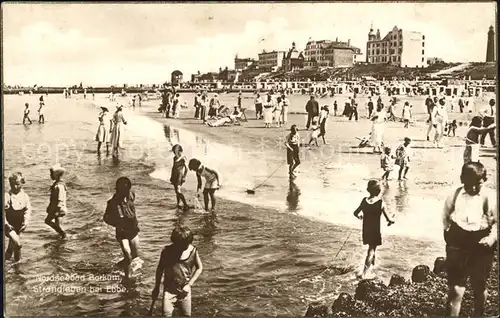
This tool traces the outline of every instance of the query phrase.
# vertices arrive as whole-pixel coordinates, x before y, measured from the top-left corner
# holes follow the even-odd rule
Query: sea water
[[[342,291],[353,292],[355,285],[354,273],[362,263],[366,251],[360,241],[361,223],[351,215],[365,194],[366,181],[378,173],[378,166],[373,164],[355,164],[344,158],[333,157],[316,165],[301,167],[299,177],[289,182],[283,159],[283,150],[271,149],[255,152],[246,144],[221,144],[206,136],[173,126],[167,126],[149,117],[157,108],[124,109],[128,124],[125,128],[124,147],[119,161],[114,161],[104,153],[98,157],[94,138],[97,128],[98,105],[102,105],[102,97],[97,96],[95,101],[77,96],[67,100],[58,95],[46,96],[46,124],[21,125],[24,102],[29,102],[35,120],[37,96],[4,96],[4,185],[11,172],[21,171],[26,179],[25,191],[30,195],[33,207],[32,220],[22,238],[22,260],[16,264],[6,263],[6,312],[11,315],[50,315],[70,313],[77,315],[144,315],[149,305],[155,270],[162,247],[169,242],[170,231],[181,222],[193,229],[197,246],[205,269],[193,288],[193,314],[205,316],[256,316],[301,315],[310,300],[333,298]],[[396,214],[397,226],[383,227],[384,243],[378,254],[377,274],[386,281],[395,273],[408,277],[410,269],[417,264],[431,264],[435,257],[444,255],[440,218],[443,197],[453,185],[426,187],[423,182],[391,183],[383,194],[390,211]],[[124,286],[120,272],[112,268],[122,257],[113,229],[101,222],[106,202],[113,193],[115,181],[120,175],[131,178],[137,198],[136,206],[140,229],[140,251],[144,264],[134,286]],[[175,195],[169,181],[172,159],[171,146],[180,142],[188,159],[195,157],[221,173],[223,186],[218,192],[217,222],[196,213],[176,211]],[[60,241],[52,230],[43,223],[51,183],[48,168],[58,160],[67,170],[64,179],[68,188],[68,213],[62,226],[70,232],[71,240]],[[187,199],[192,199],[196,184],[196,177],[191,171],[185,186]],[[263,183],[251,196],[245,190]]]

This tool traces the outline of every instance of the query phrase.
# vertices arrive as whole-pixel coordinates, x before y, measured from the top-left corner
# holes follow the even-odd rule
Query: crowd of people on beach
[[[482,315],[487,295],[486,281],[490,272],[495,243],[497,238],[496,223],[498,218],[495,201],[482,185],[486,180],[486,169],[479,160],[479,149],[488,135],[492,144],[496,147],[495,130],[495,99],[490,99],[489,104],[490,108],[473,117],[466,135],[463,165],[460,178],[462,185],[445,200],[443,216],[444,236],[446,243],[447,265],[449,291],[447,305],[448,315],[457,316],[460,312],[460,305],[465,289],[465,281],[470,277],[475,299],[475,314]],[[372,123],[370,137],[361,139],[360,147],[373,146],[373,152],[380,155],[380,165],[383,172],[380,180],[370,180],[367,185],[368,196],[364,198],[354,212],[355,217],[362,220],[362,239],[368,250],[363,269],[357,277],[364,279],[372,278],[377,246],[382,245],[381,216],[385,216],[388,226],[395,223],[394,216],[390,216],[381,197],[383,182],[387,182],[395,165],[399,166],[398,180],[406,179],[412,161],[411,138],[406,137],[394,152],[383,143],[384,125],[389,120],[398,121],[396,110],[398,100],[393,96],[386,107],[380,97],[369,96],[366,102],[367,117]],[[193,233],[186,226],[177,226],[171,233],[171,243],[162,250],[156,272],[155,284],[152,293],[151,315],[163,280],[163,314],[170,316],[177,305],[185,316],[191,316],[191,288],[203,270],[203,266],[197,250],[193,244]],[[135,193],[132,189],[132,181],[126,177],[121,177],[116,180],[115,194],[108,200],[103,218],[104,222],[115,228],[115,235],[125,258],[120,264],[126,278],[131,278],[136,268],[140,267],[139,248],[139,223],[135,208]],[[197,178],[196,199],[203,187],[204,210],[215,216],[216,199],[214,194],[221,186],[220,174],[195,158],[188,160],[180,143],[172,146],[173,158],[170,182],[174,188],[178,207],[185,210],[191,209],[183,193],[182,188],[190,171],[194,172]],[[29,197],[23,190],[24,180],[22,173],[16,172],[9,177],[10,190],[5,194],[5,234],[9,239],[5,259],[21,259],[21,245],[20,236],[30,222],[32,209]],[[237,123],[246,118],[240,92],[234,111],[221,104],[217,93],[210,97],[205,91],[196,93],[194,100],[194,118],[211,127]],[[123,125],[127,125],[123,112],[123,105],[118,105],[110,118],[108,108],[102,106],[98,118],[98,128],[95,138],[98,154],[104,142],[107,154],[111,151],[114,158],[118,158],[123,139]],[[68,235],[62,227],[62,221],[67,212],[67,189],[63,177],[65,170],[60,164],[50,167],[50,177],[53,181],[51,188],[45,223],[65,239]],[[427,140],[438,148],[442,148],[442,139],[446,132],[455,135],[456,121],[448,121],[448,109],[456,107],[443,97],[429,97],[425,99],[428,115]],[[287,125],[290,102],[284,92],[276,93],[272,91],[263,96],[257,92],[254,102],[256,120],[263,120],[266,128]],[[307,117],[304,129],[310,133],[308,145],[314,143],[318,147],[318,137],[326,144],[326,127],[330,114],[330,105],[319,106],[316,96],[312,95],[305,106]],[[301,140],[298,125],[292,125],[285,140],[286,158],[291,179],[296,177],[296,169],[301,164],[300,155]],[[159,111],[167,118],[179,118],[180,109],[185,107],[181,102],[180,94],[173,90],[164,90]],[[357,95],[349,96],[341,115],[355,121],[359,120]],[[412,119],[412,105],[406,100],[402,107],[400,119],[407,129]],[[26,102],[22,124],[31,123],[29,106]],[[40,96],[39,123],[44,123],[43,108],[46,104]],[[133,105],[141,106],[141,98],[134,97]],[[337,116],[338,106],[335,100],[333,116]],[[458,104],[460,112],[464,109],[459,100]]]

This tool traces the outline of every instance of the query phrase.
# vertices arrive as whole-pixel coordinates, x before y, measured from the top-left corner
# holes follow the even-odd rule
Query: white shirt
[[[492,231],[497,231],[496,223],[498,219],[496,207],[496,197],[491,194],[492,193],[483,187],[478,195],[472,196],[461,189],[456,199],[454,211],[451,211],[452,208],[455,191],[446,199],[443,215],[443,224],[445,230],[449,228],[451,221],[455,222],[461,228],[468,231],[478,231],[492,227]],[[486,213],[484,211],[484,204],[488,205]]]

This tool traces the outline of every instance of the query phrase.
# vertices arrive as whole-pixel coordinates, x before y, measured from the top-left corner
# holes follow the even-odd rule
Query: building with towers
[[[487,43],[486,58],[486,62],[496,62],[495,37],[494,27],[490,26],[488,33]]]
[[[396,26],[382,38],[378,29],[375,34],[372,25],[368,34],[368,39],[366,49],[366,62],[369,64],[389,64],[404,67],[426,67],[427,65],[425,42],[425,35],[419,32],[411,31],[400,29]]]
[[[282,69],[285,71],[291,71],[299,69],[302,69],[304,65],[304,58],[303,53],[298,51],[296,47],[295,42],[292,42],[292,47],[289,51],[284,54],[282,65]]]

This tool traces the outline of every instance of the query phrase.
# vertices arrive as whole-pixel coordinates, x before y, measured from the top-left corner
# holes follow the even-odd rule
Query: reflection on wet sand
[[[287,197],[286,196],[287,206],[289,211],[296,211],[298,208],[299,199],[300,193],[301,193],[299,188],[296,184],[293,177],[292,176],[289,180],[289,187]]]

